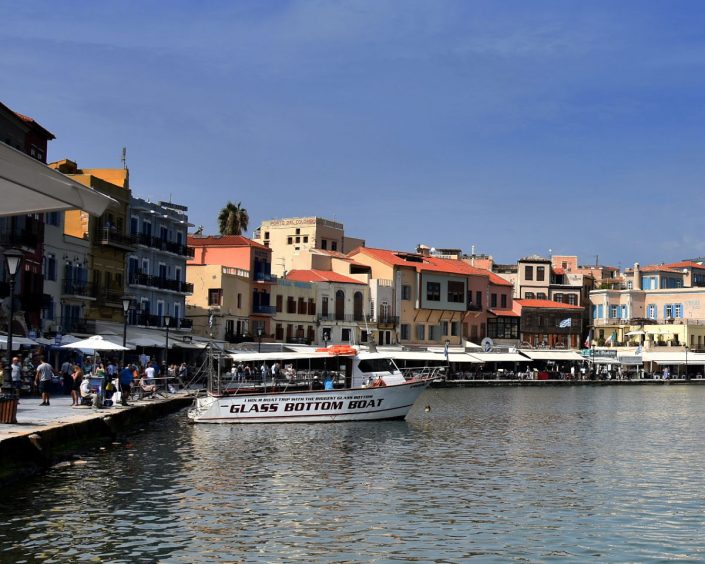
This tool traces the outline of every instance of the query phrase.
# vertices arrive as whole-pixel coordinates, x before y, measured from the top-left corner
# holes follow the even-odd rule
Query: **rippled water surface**
[[[459,562],[475,558],[481,561],[610,561],[705,560],[705,477],[703,439],[705,431],[705,387],[671,385],[662,387],[504,388],[426,391],[405,422],[225,426],[187,425],[183,412],[149,424],[106,448],[84,453],[79,464],[58,467],[0,494],[0,562],[85,560],[133,562],[259,561],[263,562],[392,561]]]

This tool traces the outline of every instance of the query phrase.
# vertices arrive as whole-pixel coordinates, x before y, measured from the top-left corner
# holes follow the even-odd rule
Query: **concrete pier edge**
[[[112,409],[104,413],[78,421],[52,424],[12,436],[0,439],[0,487],[31,475],[37,474],[58,463],[70,459],[77,453],[90,447],[103,440],[113,439],[121,434],[133,430],[136,426],[182,409],[192,404],[193,396],[180,396],[156,402],[131,406],[120,410]]]

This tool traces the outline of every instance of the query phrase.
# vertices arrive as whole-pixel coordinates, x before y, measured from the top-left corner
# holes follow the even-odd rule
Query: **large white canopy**
[[[88,188],[33,158],[0,141],[0,216],[20,215],[26,213],[58,211],[74,209],[79,209],[96,216],[101,215],[109,205],[117,205],[116,200]]]
[[[649,351],[642,354],[643,362],[654,362],[661,365],[683,365],[687,364],[698,365],[705,365],[705,353],[695,353],[682,351],[654,352]]]
[[[578,352],[571,350],[522,350],[521,353],[533,360],[544,360],[567,361],[581,361],[586,360]]]
[[[62,348],[66,348],[86,350],[97,351],[117,351],[128,350],[128,348],[124,347],[120,344],[111,341],[103,336],[96,335],[85,339],[60,346]]]
[[[472,356],[484,363],[491,362],[530,362],[530,359],[523,355],[518,353],[495,353],[473,352]]]

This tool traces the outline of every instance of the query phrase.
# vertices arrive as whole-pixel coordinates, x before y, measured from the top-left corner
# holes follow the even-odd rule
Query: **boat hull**
[[[189,419],[196,423],[282,423],[368,421],[398,419],[403,419],[423,391],[430,384],[430,380],[418,380],[399,385],[341,390],[320,390],[312,391],[241,394],[226,396],[208,396],[196,399],[194,407],[188,412]]]

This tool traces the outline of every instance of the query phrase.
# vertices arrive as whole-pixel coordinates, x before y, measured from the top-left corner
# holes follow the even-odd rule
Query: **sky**
[[[250,215],[249,235],[265,219],[314,215],[342,222],[348,236],[364,238],[370,247],[410,251],[419,244],[489,254],[503,264],[531,254],[577,254],[581,263],[627,266],[705,256],[705,157],[705,4],[701,1],[556,1],[392,0],[110,1],[24,2],[0,0],[0,102],[33,118],[56,135],[48,150],[49,161],[69,158],[84,167],[121,167],[121,149],[126,146],[131,187],[137,196],[187,205],[191,222],[216,234],[218,212],[228,201],[241,202]]]

